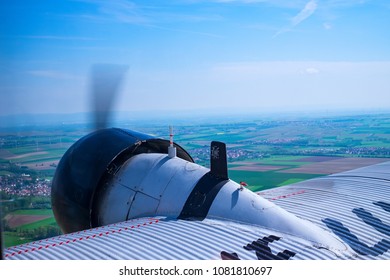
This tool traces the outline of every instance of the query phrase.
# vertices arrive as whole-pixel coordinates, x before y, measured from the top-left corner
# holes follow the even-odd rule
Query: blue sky
[[[243,111],[329,110],[336,109],[390,109],[390,1],[317,0],[182,0],[164,1],[88,0],[56,1],[52,0],[28,1],[15,0],[0,2],[1,23],[0,28],[0,114],[39,113],[66,113],[89,111],[89,74],[92,65],[98,63],[124,64],[130,66],[115,105],[118,111],[173,110],[213,111],[221,109]]]

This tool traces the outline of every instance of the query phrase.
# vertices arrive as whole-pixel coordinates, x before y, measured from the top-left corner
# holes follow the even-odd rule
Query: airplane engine
[[[133,131],[114,128],[109,128],[96,131],[80,139],[69,148],[60,161],[53,179],[51,194],[53,212],[58,224],[64,233],[74,232],[101,225],[100,220],[101,213],[99,212],[96,201],[105,201],[100,197],[104,192],[104,187],[109,177],[113,177],[127,160],[137,155],[154,153],[165,154],[168,152],[169,141],[156,138],[152,136]],[[177,150],[177,157],[186,162],[193,162],[191,156],[182,148],[174,143]],[[113,209],[107,209],[108,213],[113,213],[113,217],[117,216]]]

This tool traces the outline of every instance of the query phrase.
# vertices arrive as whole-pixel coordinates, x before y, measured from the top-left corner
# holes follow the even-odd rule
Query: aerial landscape
[[[108,1],[96,0],[1,1],[0,59],[0,259],[60,259],[221,260],[390,259],[389,225],[390,103],[390,5],[388,1],[352,0],[182,0],[164,1],[116,0]]]
[[[237,182],[245,182],[251,190],[258,191],[294,183],[309,179],[354,169],[390,160],[390,113],[385,113],[355,115],[337,115],[317,117],[303,117],[299,114],[281,118],[273,115],[259,117],[251,116],[241,116],[241,121],[224,123],[223,118],[215,118],[216,122],[191,119],[187,120],[188,124],[183,124],[183,120],[177,121],[182,124],[175,127],[175,141],[188,151],[195,161],[204,166],[209,167],[210,150],[209,143],[214,140],[226,142],[230,178]],[[50,197],[51,183],[55,170],[61,157],[72,144],[91,130],[87,123],[0,128],[0,190],[2,194],[2,218],[6,247],[61,234],[53,216]],[[126,128],[151,134],[161,138],[168,138],[168,125],[155,125],[150,121],[141,125],[134,122],[124,121],[116,124],[117,127]]]

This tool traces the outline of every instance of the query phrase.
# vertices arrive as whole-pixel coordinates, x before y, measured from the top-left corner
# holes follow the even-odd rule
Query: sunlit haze
[[[197,110],[278,111],[352,109],[390,109],[390,5],[389,1],[341,0],[300,0],[290,1],[268,0],[215,0],[129,1],[121,0],[23,1],[1,1],[0,10],[2,20],[0,52],[0,115],[28,113],[72,113],[89,111],[89,74],[92,65],[98,63],[124,64],[130,66],[115,105],[115,111],[192,111],[195,115]]]

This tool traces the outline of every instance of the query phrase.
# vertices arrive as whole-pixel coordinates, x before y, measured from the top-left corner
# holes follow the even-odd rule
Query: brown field
[[[257,164],[261,165],[261,163],[259,163],[251,161],[241,161],[237,162],[233,162],[233,164],[239,164],[240,166],[243,165],[259,165]]]
[[[58,165],[59,160],[55,160],[54,162],[53,160],[51,161],[41,162],[37,163],[23,164],[26,166],[30,169],[35,170],[42,170],[55,169],[55,167],[51,165]]]
[[[289,166],[273,165],[267,165],[249,164],[244,164],[243,166],[239,166],[230,168],[230,170],[234,170],[249,171],[255,171],[259,172],[264,171],[271,171],[278,170],[283,168],[287,168]]]
[[[325,156],[312,156],[310,157],[302,158],[294,160],[294,161],[299,162],[322,162],[326,161],[333,160],[341,159],[341,157]]]
[[[324,161],[314,162],[311,164],[307,164],[300,167],[279,171],[285,173],[296,173],[317,174],[324,174],[324,175],[337,173],[346,171],[354,169],[379,163],[389,161],[389,159],[383,158],[338,158]]]
[[[46,219],[52,217],[49,215],[11,215],[11,214],[6,216],[6,220],[8,221],[8,225],[12,228],[18,227],[23,225]]]
[[[4,159],[8,160],[20,159],[32,156],[41,155],[47,154],[49,152],[45,152],[44,151],[40,152],[35,152],[27,153],[19,155],[14,155],[6,158]]]

